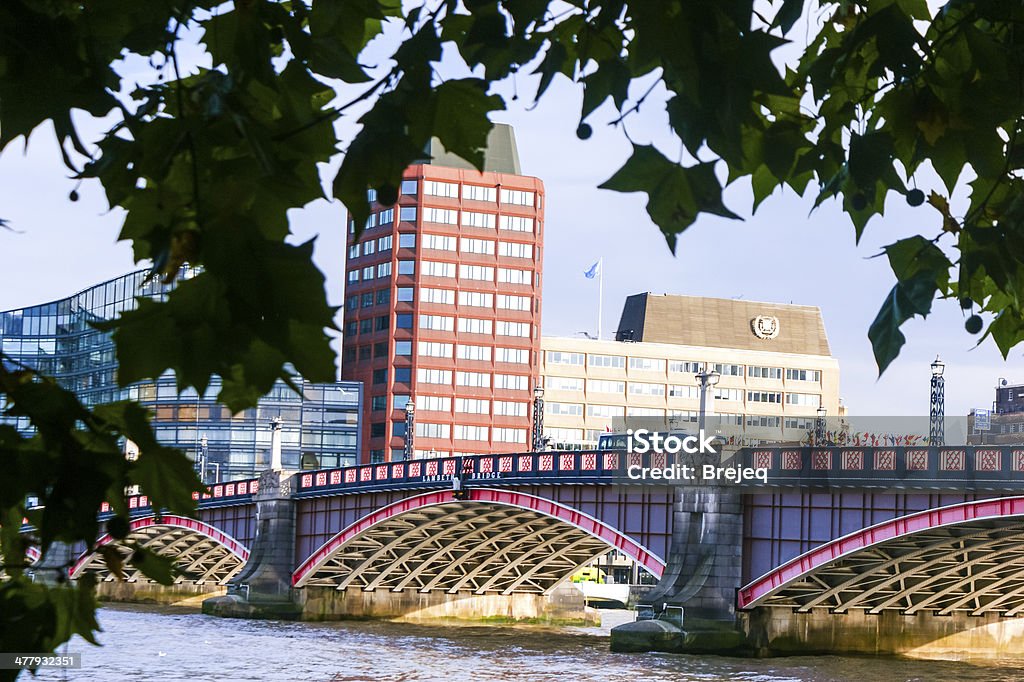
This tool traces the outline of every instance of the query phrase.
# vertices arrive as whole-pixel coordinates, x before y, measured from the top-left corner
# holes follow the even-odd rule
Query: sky
[[[609,126],[616,114],[607,103],[589,118],[595,133],[587,142],[575,137],[582,94],[569,80],[558,78],[537,106],[524,96],[493,118],[515,127],[523,173],[541,178],[546,187],[542,334],[569,336],[597,331],[598,286],[582,275],[598,258],[604,258],[603,337],[612,337],[626,296],[644,291],[801,304],[821,307],[831,348],[841,367],[841,395],[851,415],[919,415],[928,413],[930,364],[938,353],[946,364],[946,415],[965,415],[971,408],[991,406],[998,378],[1024,382],[1023,347],[1014,350],[1005,362],[991,340],[976,348],[977,337],[964,332],[962,312],[954,301],[937,301],[928,320],[915,319],[902,327],[908,341],[899,357],[879,379],[866,331],[895,280],[885,259],[876,257],[882,246],[914,233],[937,234],[941,216],[929,207],[910,208],[899,195],[891,199],[882,218],[872,219],[859,245],[855,243],[853,226],[833,200],[811,212],[813,196],[776,193],[752,215],[749,182],[739,181],[727,189],[726,202],[744,221],[702,217],[679,238],[675,255],[646,213],[644,194],[624,194],[596,189],[630,156],[630,144],[620,128]],[[76,183],[62,164],[51,127],[40,127],[26,146],[17,141],[0,154],[0,216],[10,221],[14,231],[0,230],[0,311],[58,299],[136,268],[129,243],[116,241],[124,213],[109,210],[98,183],[81,184],[77,203],[68,198]],[[338,201],[319,200],[290,214],[294,242],[316,237],[315,261],[326,276],[329,302],[341,306],[344,296],[345,210]],[[672,158],[679,156],[679,145],[669,135],[661,91],[656,91],[625,126],[636,143],[654,143]],[[83,120],[83,131],[95,138],[105,127]],[[343,140],[352,136],[353,118],[339,124]],[[330,179],[340,156],[323,174]],[[529,91],[521,80],[518,91]]]

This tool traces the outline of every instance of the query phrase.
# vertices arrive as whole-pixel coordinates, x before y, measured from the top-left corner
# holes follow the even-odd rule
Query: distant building
[[[831,354],[820,310],[816,307],[646,293],[627,297],[614,342],[564,337],[543,337],[541,370],[545,391],[545,433],[554,444],[566,447],[594,446],[600,433],[616,428],[623,418],[650,418],[684,430],[696,426],[699,412],[699,390],[695,374],[706,368],[720,372],[713,409],[724,425],[747,441],[800,440],[807,436],[822,405],[829,417],[841,416],[838,362]]]
[[[974,409],[968,416],[968,444],[1024,444],[1024,384],[1006,384],[1005,379],[995,390],[995,398],[989,418],[989,429],[979,429]]]
[[[154,412],[153,427],[161,443],[184,450],[192,459],[205,460],[207,480],[250,477],[269,466],[271,419],[278,417],[282,420],[282,453],[285,466],[298,469],[303,453],[313,454],[323,467],[355,464],[360,438],[359,420],[362,386],[354,382],[315,384],[301,381],[302,397],[280,382],[255,407],[234,415],[215,400],[221,383],[216,377],[201,397],[192,388],[179,394],[173,374],[119,388],[114,344],[109,334],[97,330],[88,323],[112,318],[136,306],[135,297],[164,298],[171,288],[155,280],[146,281],[147,271],[139,271],[95,286],[58,301],[0,313],[0,347],[6,357],[54,377],[62,386],[74,392],[86,406],[128,399],[137,400]],[[0,416],[0,422],[14,423],[24,433],[31,427],[26,419]],[[186,269],[181,276],[188,278],[194,273]],[[0,393],[0,411],[6,404]]]
[[[342,378],[364,382],[366,394],[363,416],[366,427],[361,461],[376,462],[403,459],[406,440],[406,404],[415,401],[413,456],[525,451],[531,441],[531,402],[537,378],[540,337],[544,186],[540,179],[522,175],[512,127],[497,124],[488,139],[483,173],[443,149],[435,139],[427,151],[427,159],[405,170],[396,206],[378,204],[375,191],[369,193],[372,215],[357,241],[351,217],[349,227]]]

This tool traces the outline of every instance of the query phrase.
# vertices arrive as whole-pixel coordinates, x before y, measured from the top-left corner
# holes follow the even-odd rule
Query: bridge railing
[[[493,482],[582,483],[629,483],[628,468],[633,466],[665,469],[676,464],[677,455],[664,453],[640,454],[621,451],[555,451],[451,457],[372,464],[305,472],[298,474],[298,496],[311,496],[392,488],[436,487],[449,484],[457,474],[468,484]]]
[[[199,508],[205,508],[243,504],[252,501],[253,497],[258,490],[258,479],[254,478],[215,484],[208,487],[206,493],[193,492],[192,499],[198,502]],[[129,515],[136,515],[148,514],[152,512],[152,505],[149,497],[145,493],[128,497]],[[110,504],[103,501],[100,508],[100,516],[105,517],[113,514]]]

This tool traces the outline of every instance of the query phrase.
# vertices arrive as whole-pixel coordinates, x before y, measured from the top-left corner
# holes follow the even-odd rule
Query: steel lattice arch
[[[125,543],[137,543],[159,555],[173,558],[180,573],[175,582],[191,581],[197,584],[209,584],[224,585],[243,568],[249,556],[249,550],[233,538],[200,520],[170,515],[139,518],[131,522]],[[95,572],[98,579],[112,581],[116,578],[98,553],[85,553],[71,569],[71,578],[76,578],[86,571]],[[131,582],[152,582],[126,560],[132,550],[120,544],[118,549],[125,561],[122,571],[124,580]],[[102,546],[115,541],[110,535],[104,535],[96,544]]]
[[[1024,496],[966,503],[920,512],[877,524],[821,546],[777,568],[739,590],[738,605],[744,609],[766,606],[790,607],[801,613],[822,607],[838,614],[857,609],[873,614],[891,609],[911,616],[922,611],[944,616],[960,611],[976,616],[993,613],[1010,617],[1024,614]]]
[[[614,548],[626,552],[658,577],[663,573],[664,563],[634,541],[597,520],[552,501],[520,493],[489,489],[473,489],[468,501],[452,501],[450,491],[423,494],[397,502],[363,518],[336,535],[297,569],[292,582],[297,587],[314,586],[365,590],[470,592],[478,594],[547,593],[583,565]]]

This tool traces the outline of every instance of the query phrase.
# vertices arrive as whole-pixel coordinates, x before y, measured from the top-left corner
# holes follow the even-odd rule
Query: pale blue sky
[[[680,239],[675,257],[644,210],[645,194],[626,195],[595,189],[627,159],[630,149],[622,133],[606,125],[614,113],[606,106],[590,117],[596,133],[585,143],[575,137],[581,93],[565,80],[557,80],[538,107],[528,111],[523,98],[495,119],[515,125],[524,173],[543,178],[547,190],[544,271],[543,334],[568,335],[596,329],[597,285],[582,274],[597,258],[604,257],[604,336],[613,334],[626,295],[647,291],[816,305],[822,309],[832,350],[842,366],[841,393],[852,414],[927,414],[929,365],[938,352],[947,363],[947,415],[989,405],[998,376],[1024,382],[1020,349],[1005,363],[991,341],[975,349],[976,338],[963,331],[963,318],[956,302],[938,302],[931,318],[904,325],[909,343],[883,377],[878,379],[866,331],[894,280],[885,259],[869,259],[881,246],[920,229],[931,236],[938,228],[939,214],[926,207],[911,209],[897,196],[889,204],[884,218],[872,221],[860,246],[855,246],[852,225],[831,201],[809,216],[811,200],[777,193],[751,218],[749,184],[740,181],[726,193],[729,206],[748,219],[742,222],[703,217]],[[77,204],[67,198],[74,186],[61,162],[49,127],[35,133],[25,155],[17,143],[0,156],[0,212],[20,233],[0,230],[0,311],[55,299],[135,268],[128,244],[116,242],[122,214],[108,211],[100,186],[83,184]],[[292,214],[292,228],[298,240],[319,235],[315,259],[327,277],[330,302],[341,305],[344,285],[344,209],[339,203],[320,200]],[[627,122],[629,133],[636,142],[653,141],[673,157],[679,152],[668,136],[664,112],[654,95],[643,113]],[[339,128],[350,136],[348,122]]]

